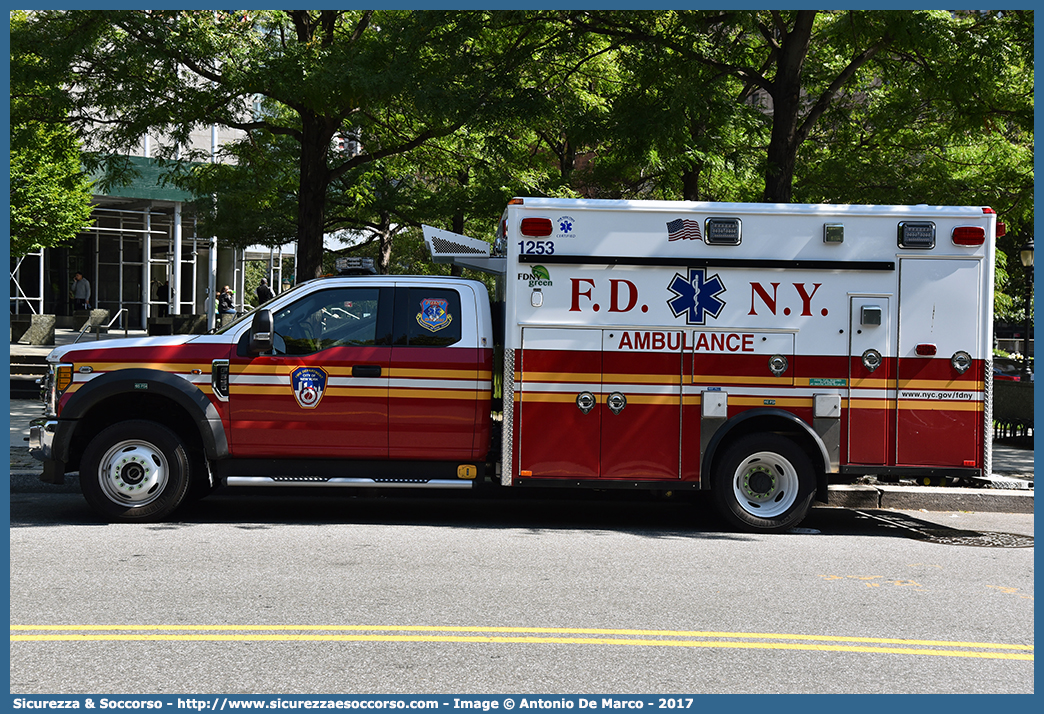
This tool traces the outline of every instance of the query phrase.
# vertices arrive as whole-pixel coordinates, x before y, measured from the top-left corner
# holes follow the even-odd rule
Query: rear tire
[[[734,526],[747,531],[768,533],[785,531],[798,525],[806,516],[815,493],[815,482],[812,464],[807,455],[792,440],[776,434],[752,434],[739,439],[729,447],[717,463],[712,479],[714,500],[719,512]]]
[[[191,479],[191,462],[188,454],[175,433],[161,424],[144,420],[130,420],[115,424],[103,430],[90,442],[81,460],[80,481],[82,493],[89,504],[107,520],[115,522],[154,522],[162,519],[175,510],[185,499]]]

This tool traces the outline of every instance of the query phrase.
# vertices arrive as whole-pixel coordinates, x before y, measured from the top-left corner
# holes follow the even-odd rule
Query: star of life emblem
[[[421,300],[421,312],[416,317],[418,324],[432,332],[436,332],[448,326],[452,321],[452,317],[448,312],[448,300],[439,298],[429,298]]]
[[[307,409],[315,408],[321,400],[324,394],[328,379],[328,375],[322,368],[312,367],[298,367],[291,372],[291,384],[295,398],[300,407]]]
[[[676,273],[668,288],[675,296],[667,301],[675,317],[685,316],[687,325],[704,325],[708,315],[717,319],[726,303],[717,296],[724,292],[726,288],[717,273],[708,277],[704,269],[689,269],[687,277]]]

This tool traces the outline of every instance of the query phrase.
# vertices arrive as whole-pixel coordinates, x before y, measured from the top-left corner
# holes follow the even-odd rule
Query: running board
[[[410,488],[433,489],[472,489],[473,480],[449,479],[415,480],[407,479],[383,479],[340,477],[278,477],[256,476],[228,476],[225,480],[226,486],[275,487],[294,487],[309,486],[355,488]]]

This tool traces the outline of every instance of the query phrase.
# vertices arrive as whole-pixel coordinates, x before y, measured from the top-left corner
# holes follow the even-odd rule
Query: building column
[[[181,208],[183,204],[179,201],[174,203],[172,233],[173,231],[173,266],[170,284],[171,292],[173,296],[172,315],[181,315],[181,286],[182,264],[182,241]]]

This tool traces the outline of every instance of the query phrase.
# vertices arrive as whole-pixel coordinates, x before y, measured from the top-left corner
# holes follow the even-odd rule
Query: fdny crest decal
[[[448,326],[452,321],[452,317],[448,311],[448,299],[428,298],[421,301],[421,312],[417,314],[416,319],[419,324],[426,329],[432,332],[436,332]]]
[[[687,277],[676,273],[668,288],[676,296],[666,301],[676,318],[685,315],[687,325],[704,325],[708,315],[717,319],[726,303],[717,296],[725,291],[725,285],[717,274],[710,276],[702,269],[689,269]]]
[[[324,394],[328,379],[328,375],[322,368],[312,367],[298,367],[291,372],[291,384],[295,398],[300,406],[307,409],[315,408],[321,400]]]

